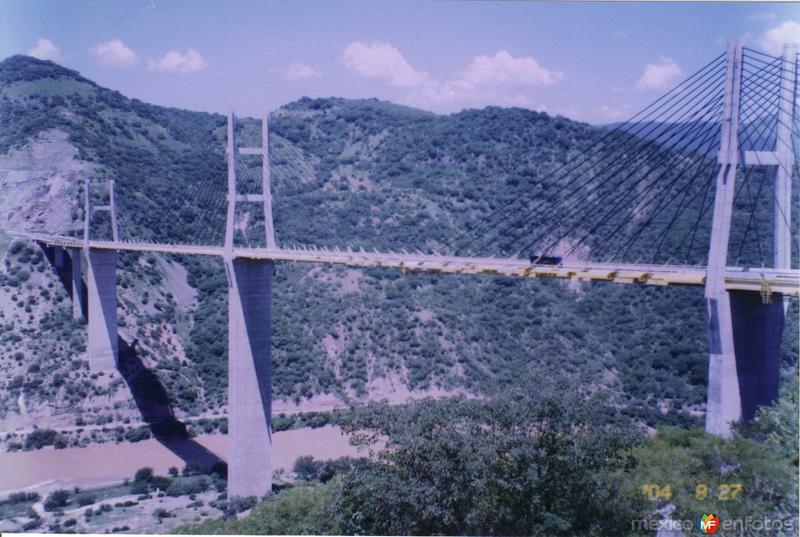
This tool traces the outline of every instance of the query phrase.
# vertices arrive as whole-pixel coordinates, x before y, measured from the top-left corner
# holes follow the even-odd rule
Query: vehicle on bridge
[[[534,254],[530,256],[530,263],[534,265],[560,265],[562,262],[562,256],[551,256]]]

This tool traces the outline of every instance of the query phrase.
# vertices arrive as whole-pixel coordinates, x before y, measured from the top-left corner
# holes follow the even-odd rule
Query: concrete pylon
[[[734,344],[730,297],[725,285],[725,280],[735,185],[740,150],[738,137],[742,78],[743,47],[740,40],[732,40],[728,43],[727,66],[719,158],[720,168],[717,178],[705,292],[707,307],[709,346],[709,369],[706,416],[706,431],[719,436],[729,437],[731,433],[731,423],[741,419],[741,407]]]
[[[117,303],[116,275],[118,252],[113,250],[103,250],[90,248],[86,250],[87,268],[88,312],[88,356],[91,371],[109,371],[114,369],[118,366]]]
[[[262,147],[240,148],[236,139],[236,116],[231,112],[228,117],[227,142],[228,170],[228,185],[226,227],[224,250],[225,266],[229,284],[229,357],[228,419],[229,423],[228,484],[228,497],[264,496],[272,489],[271,448],[271,377],[272,373],[271,350],[271,293],[274,264],[272,260],[258,260],[235,257],[234,224],[237,202],[262,201],[266,225],[266,244],[269,249],[276,248],[272,219],[270,189],[268,115],[262,122]],[[262,158],[262,193],[239,194],[237,188],[237,156],[241,154],[260,154]]]
[[[792,241],[791,237],[792,207],[792,169],[796,161],[795,148],[795,138],[791,127],[796,124],[797,80],[797,62],[798,46],[793,44],[784,46],[781,65],[781,79],[779,91],[778,118],[776,129],[775,155],[777,165],[775,179],[775,190],[773,214],[774,230],[774,267],[790,269],[792,264]],[[789,304],[788,300],[782,299],[784,306],[783,311],[786,315]]]
[[[82,257],[80,248],[70,248],[70,252],[72,273],[72,301],[73,319],[79,319],[83,317],[84,292],[82,274]]]
[[[794,97],[796,89],[795,48],[785,47],[781,71],[779,114],[779,123],[775,133],[776,145],[773,152],[742,150],[738,139],[743,63],[743,49],[740,41],[731,41],[728,46],[728,63],[719,159],[720,169],[717,179],[705,295],[707,300],[709,345],[710,349],[706,431],[722,437],[730,437],[732,423],[753,419],[759,407],[773,402],[779,394],[780,349],[785,319],[784,297],[765,288],[762,293],[750,291],[728,291],[725,286],[730,231],[737,169],[740,165],[777,166],[774,210],[774,267],[788,269],[791,265],[791,185],[790,170],[795,157],[789,126],[794,123]]]
[[[226,262],[229,281],[229,328],[228,429],[229,441],[228,464],[228,497],[265,496],[272,488],[271,457],[272,440],[271,433],[271,377],[272,373],[271,350],[271,292],[274,264],[270,261],[239,258]]]

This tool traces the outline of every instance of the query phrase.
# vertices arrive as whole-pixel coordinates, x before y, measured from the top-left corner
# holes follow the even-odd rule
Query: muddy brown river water
[[[0,493],[24,488],[41,489],[55,488],[61,486],[77,486],[86,487],[121,481],[125,478],[132,478],[137,469],[147,466],[153,468],[155,473],[165,475],[170,467],[182,468],[185,462],[171,450],[158,441],[152,439],[135,443],[103,444],[81,448],[47,449],[24,452],[0,453]],[[274,469],[291,470],[296,459],[304,455],[310,455],[322,460],[360,455],[337,426],[327,426],[315,429],[304,428],[273,433],[272,465]],[[227,435],[203,435],[195,438],[197,449],[205,449],[224,460],[227,454]]]

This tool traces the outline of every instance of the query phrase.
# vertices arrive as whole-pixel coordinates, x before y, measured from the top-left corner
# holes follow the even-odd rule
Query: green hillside
[[[276,397],[298,399],[329,392],[345,399],[379,395],[389,380],[420,390],[440,388],[478,392],[525,377],[570,377],[577,382],[612,387],[625,411],[649,424],[698,422],[702,416],[707,370],[707,348],[702,290],[535,281],[495,277],[410,274],[378,269],[367,270],[280,264],[274,286],[274,388]],[[597,140],[604,133],[588,125],[528,110],[489,108],[440,116],[375,100],[303,99],[279,109],[272,115],[273,193],[275,222],[279,243],[386,249],[437,248],[473,226],[480,218],[532,187],[535,196],[547,196],[551,172]],[[15,55],[0,64],[0,152],[16,151],[47,130],[65,131],[80,160],[95,166],[95,177],[116,180],[121,232],[124,238],[185,242],[222,239],[222,199],[208,196],[224,179],[225,118],[220,115],[159,107],[121,96],[51,62]],[[226,401],[226,282],[220,261],[201,258],[175,258],[188,272],[188,283],[198,292],[194,306],[182,307],[172,295],[158,289],[164,274],[156,269],[163,258],[125,254],[120,281],[132,288],[147,282],[152,304],[122,300],[126,316],[136,320],[145,355],[177,409],[192,415],[221,408]],[[46,385],[73,357],[53,355],[51,365],[34,372],[26,369],[15,385],[3,379],[8,413],[22,386]],[[784,357],[787,370],[797,366],[796,300],[788,323]],[[161,331],[176,323],[174,344],[163,344]],[[81,329],[56,317],[55,329],[74,333]],[[74,222],[80,221],[79,185],[75,185]],[[9,293],[19,286],[7,278],[2,282]],[[242,122],[243,137],[254,123]]]

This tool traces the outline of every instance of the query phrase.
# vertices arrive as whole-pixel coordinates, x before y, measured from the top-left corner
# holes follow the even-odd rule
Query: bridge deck
[[[415,253],[377,252],[281,248],[239,248],[232,250],[235,258],[268,259],[278,261],[335,264],[360,267],[383,267],[412,271],[499,275],[537,278],[557,278],[590,281],[603,281],[657,285],[705,285],[706,268],[701,266],[649,265],[568,261],[556,266],[530,264],[528,260],[516,258],[461,257]],[[102,241],[92,240],[87,242],[78,238],[19,232],[10,234],[14,237],[67,248],[91,248],[111,250],[218,256],[225,255],[223,246],[208,246]],[[728,267],[726,274],[726,288],[732,290],[761,291],[800,295],[800,270]]]

